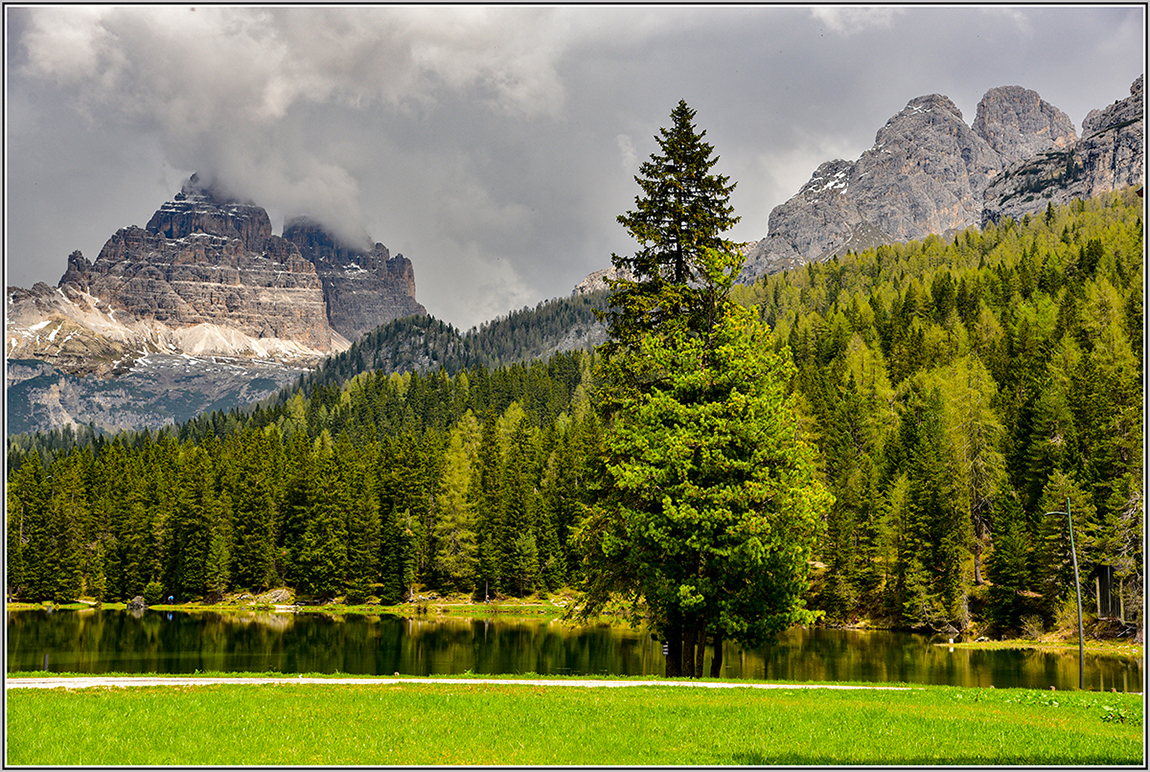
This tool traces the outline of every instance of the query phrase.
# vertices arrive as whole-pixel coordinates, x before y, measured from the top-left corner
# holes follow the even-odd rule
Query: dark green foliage
[[[992,584],[990,591],[990,620],[1001,630],[1018,630],[1022,617],[1041,614],[1042,596],[1032,589],[1031,578],[1031,553],[1033,548],[1017,495],[1000,496],[1000,518],[1002,525],[996,534],[995,548],[988,566],[988,576]]]
[[[837,622],[864,618],[915,625],[964,622],[964,599],[986,596],[988,620],[1006,630],[1031,613],[1053,620],[1072,584],[1065,519],[1043,517],[1070,497],[1087,610],[1095,608],[1093,573],[1107,570],[1114,579],[1113,613],[1140,624],[1143,604],[1143,243],[1140,199],[1128,192],[941,239],[888,245],[731,288],[731,297],[772,323],[770,350],[795,366],[787,385],[803,432],[817,444],[817,473],[836,499],[812,555],[822,577],[811,603]],[[170,431],[124,433],[110,439],[86,427],[8,438],[7,590],[14,599],[44,600],[102,596],[110,601],[131,599],[154,580],[182,600],[281,583],[304,593],[396,600],[431,589],[496,594],[554,588],[589,578],[569,538],[609,478],[602,453],[610,425],[592,408],[598,353],[572,352],[500,367],[493,336],[489,360],[401,374],[370,370],[347,378],[334,369],[256,410],[209,416]],[[478,330],[503,329],[530,341],[529,313]]]
[[[691,330],[706,330],[716,321],[717,305],[702,260],[706,249],[723,253],[735,252],[736,244],[721,235],[739,221],[728,202],[735,185],[727,177],[710,172],[718,161],[712,145],[703,141],[706,131],[696,131],[693,121],[695,113],[682,99],[671,113],[672,128],[662,128],[656,138],[660,150],[643,162],[635,179],[643,191],[635,200],[635,209],[616,218],[640,246],[633,256],[612,255],[613,265],[627,278],[612,281],[611,310],[607,313],[609,346],[634,344],[640,335],[660,330],[668,322],[687,315],[686,323]]]
[[[164,587],[158,580],[152,580],[145,586],[142,597],[147,605],[156,605],[161,603],[165,600]]]
[[[278,460],[283,456],[282,446],[261,431],[248,431],[229,437],[229,443],[239,447],[230,448],[234,463],[230,468],[229,495],[231,506],[231,529],[222,517],[213,524],[213,532],[231,531],[231,558],[230,579],[236,586],[258,591],[275,585],[278,578],[275,563],[275,525],[277,517],[277,495],[282,486],[279,480]]]

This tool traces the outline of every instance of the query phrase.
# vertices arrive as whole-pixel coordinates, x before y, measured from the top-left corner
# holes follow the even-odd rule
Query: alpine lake
[[[512,618],[405,617],[386,615],[253,612],[80,610],[31,609],[7,612],[7,672],[43,671],[80,673],[187,674],[198,672],[263,672],[425,676],[471,673],[475,675],[536,674],[543,676],[661,676],[664,671],[663,645],[648,632],[620,624],[574,626],[561,621]],[[750,651],[728,641],[724,650],[723,678],[805,682],[876,682],[1006,688],[1076,689],[1079,675],[1078,650],[984,649],[955,647],[942,637],[900,632],[793,627],[772,643]],[[1085,654],[1085,687],[1098,691],[1143,692],[1143,663],[1138,657]],[[709,672],[711,655],[709,649],[704,672]]]

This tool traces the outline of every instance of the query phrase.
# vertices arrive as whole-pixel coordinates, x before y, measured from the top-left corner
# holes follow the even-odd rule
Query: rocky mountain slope
[[[981,225],[1007,216],[1015,218],[1044,209],[1050,203],[1061,204],[1134,185],[1144,185],[1144,75],[1132,84],[1130,95],[1105,108],[1089,112],[1082,123],[1082,139],[1065,147],[1038,153],[1008,166],[985,190]]]
[[[92,426],[98,433],[160,428],[213,411],[224,412],[256,403],[304,378],[307,385],[338,383],[366,370],[434,372],[443,367],[452,375],[465,367],[481,365],[490,368],[577,349],[590,349],[606,341],[606,326],[596,318],[595,310],[605,308],[610,293],[585,279],[569,297],[553,299],[510,313],[465,332],[427,315],[406,316],[377,327],[353,342],[349,348],[323,359],[316,370],[266,359],[203,355],[149,353],[138,358],[126,376],[114,378],[77,377],[38,359],[8,359],[7,432],[9,436],[75,425]]]
[[[999,217],[1044,209],[1052,195],[1057,203],[1142,182],[1142,81],[1139,77],[1131,91],[1131,97],[1087,116],[1080,141],[1068,116],[1030,90],[1011,85],[990,89],[978,104],[974,122],[969,127],[951,100],[939,94],[916,97],[877,132],[874,145],[853,162],[837,159],[822,164],[796,195],[770,212],[767,235],[750,250],[739,281],[749,282],[758,276],[888,242],[910,240],[961,229]],[[1051,178],[1062,181],[1036,185]]]
[[[43,361],[28,359],[7,361],[6,410],[6,431],[9,436],[73,425],[92,426],[100,434],[130,429],[154,429],[183,422],[212,410],[226,411],[254,403],[293,383],[308,370],[268,360],[248,358],[152,354],[139,357],[131,371],[122,377],[103,379],[73,376]]]
[[[412,263],[401,255],[392,258],[381,243],[365,254],[343,247],[317,225],[294,225],[282,236],[272,235],[270,218],[262,207],[235,200],[203,184],[193,175],[181,192],[155,212],[146,227],[131,226],[115,232],[92,264],[78,251],[69,256],[67,269],[56,288],[40,283],[29,290],[9,288],[6,298],[6,359],[36,358],[72,374],[102,377],[125,374],[136,360],[149,353],[263,358],[298,365],[313,364],[328,353],[346,349],[352,339],[364,331],[401,316],[427,313],[416,300]]]

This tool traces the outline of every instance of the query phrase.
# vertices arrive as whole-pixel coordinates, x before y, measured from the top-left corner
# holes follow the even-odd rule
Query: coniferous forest
[[[813,544],[807,605],[833,624],[867,621],[899,627],[967,626],[1007,633],[1027,622],[1053,625],[1074,593],[1066,507],[1070,509],[1087,610],[1143,625],[1143,226],[1141,198],[1128,191],[949,236],[884,246],[763,278],[731,294],[771,328],[770,347],[790,364],[788,389],[816,458],[816,474],[833,498]],[[184,601],[286,585],[309,597],[395,603],[426,591],[515,596],[586,584],[588,571],[574,535],[603,486],[604,439],[610,427],[598,404],[601,353],[576,351],[503,367],[464,363],[425,372],[387,373],[370,357],[345,357],[338,377],[312,379],[251,410],[205,416],[169,430],[103,437],[83,430],[8,438],[7,592],[27,600],[128,599],[147,592]]]

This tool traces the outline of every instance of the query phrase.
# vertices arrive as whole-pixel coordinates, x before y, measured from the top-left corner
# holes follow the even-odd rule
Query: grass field
[[[1144,764],[1142,695],[928,687],[906,691],[764,690],[654,687],[602,688],[473,684],[298,685],[282,684],[63,690],[10,690],[7,695],[7,765],[444,765],[467,764],[532,765],[994,765],[1140,765]]]

